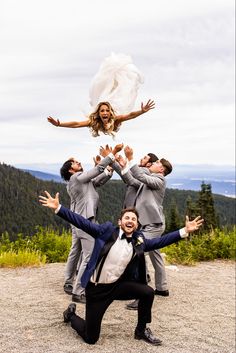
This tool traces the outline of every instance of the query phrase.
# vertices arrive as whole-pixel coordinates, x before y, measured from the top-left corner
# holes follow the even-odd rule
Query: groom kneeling
[[[64,313],[64,322],[71,322],[71,325],[83,339],[86,343],[95,344],[99,338],[100,334],[102,318],[109,305],[115,300],[124,300],[139,299],[138,310],[138,320],[134,335],[135,339],[143,340],[153,345],[161,345],[161,341],[153,335],[150,329],[146,327],[146,324],[151,322],[151,311],[154,298],[154,291],[146,282],[146,274],[144,252],[148,252],[155,249],[159,249],[176,242],[188,236],[188,233],[195,231],[202,225],[203,221],[200,216],[191,221],[186,217],[185,228],[164,235],[160,238],[152,239],[146,239],[138,228],[138,214],[135,208],[129,208],[122,210],[117,228],[110,221],[100,225],[90,221],[62,206],[59,202],[59,194],[57,193],[54,199],[46,190],[45,192],[46,196],[39,196],[42,205],[53,209],[57,215],[95,238],[95,244],[92,254],[85,270],[81,278],[81,283],[86,292],[86,309],[85,320],[75,314],[76,305],[72,303]]]

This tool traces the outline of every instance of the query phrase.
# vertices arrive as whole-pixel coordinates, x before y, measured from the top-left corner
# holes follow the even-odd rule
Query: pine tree
[[[180,228],[180,224],[182,224],[182,221],[181,223],[179,213],[176,202],[174,198],[172,198],[170,208],[168,220],[167,227],[167,231],[170,232],[176,230]]]
[[[198,211],[196,203],[192,200],[191,196],[188,196],[186,202],[186,209],[185,213],[189,218],[191,220],[198,216],[199,215],[199,211]]]
[[[204,223],[202,229],[202,231],[208,231],[218,226],[217,218],[214,206],[214,202],[212,194],[211,184],[207,184],[203,181],[201,185],[201,190],[199,193],[199,198],[197,202],[197,207],[199,214],[203,219],[204,217]]]

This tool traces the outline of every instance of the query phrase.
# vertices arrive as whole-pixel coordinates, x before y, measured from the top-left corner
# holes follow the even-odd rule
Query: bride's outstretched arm
[[[128,113],[130,114],[116,116],[116,120],[120,122],[121,122],[133,119],[149,111],[150,110],[155,108],[155,103],[154,101],[149,99],[147,103],[144,105],[145,104],[141,103],[141,110],[133,112]]]
[[[50,116],[46,119],[53,125],[59,127],[77,128],[84,127],[88,127],[90,122],[89,120],[83,121],[76,121],[64,122],[60,122],[60,120],[59,119],[55,119]]]

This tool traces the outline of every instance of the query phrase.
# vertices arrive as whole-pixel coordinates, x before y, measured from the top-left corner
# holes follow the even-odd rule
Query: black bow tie
[[[124,232],[121,237],[121,239],[126,239],[129,244],[132,240],[132,235],[131,237],[127,237],[127,236]]]

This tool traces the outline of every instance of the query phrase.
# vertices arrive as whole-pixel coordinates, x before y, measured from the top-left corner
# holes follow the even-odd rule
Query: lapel
[[[142,183],[139,188],[135,196],[134,205],[135,207],[137,199],[142,190],[144,186],[144,184]]]
[[[119,229],[117,226],[116,228],[111,235],[111,236],[106,242],[101,250],[100,254],[99,255],[97,263],[99,263],[102,258],[102,257],[107,255],[112,245],[114,244],[118,237],[119,233]]]

